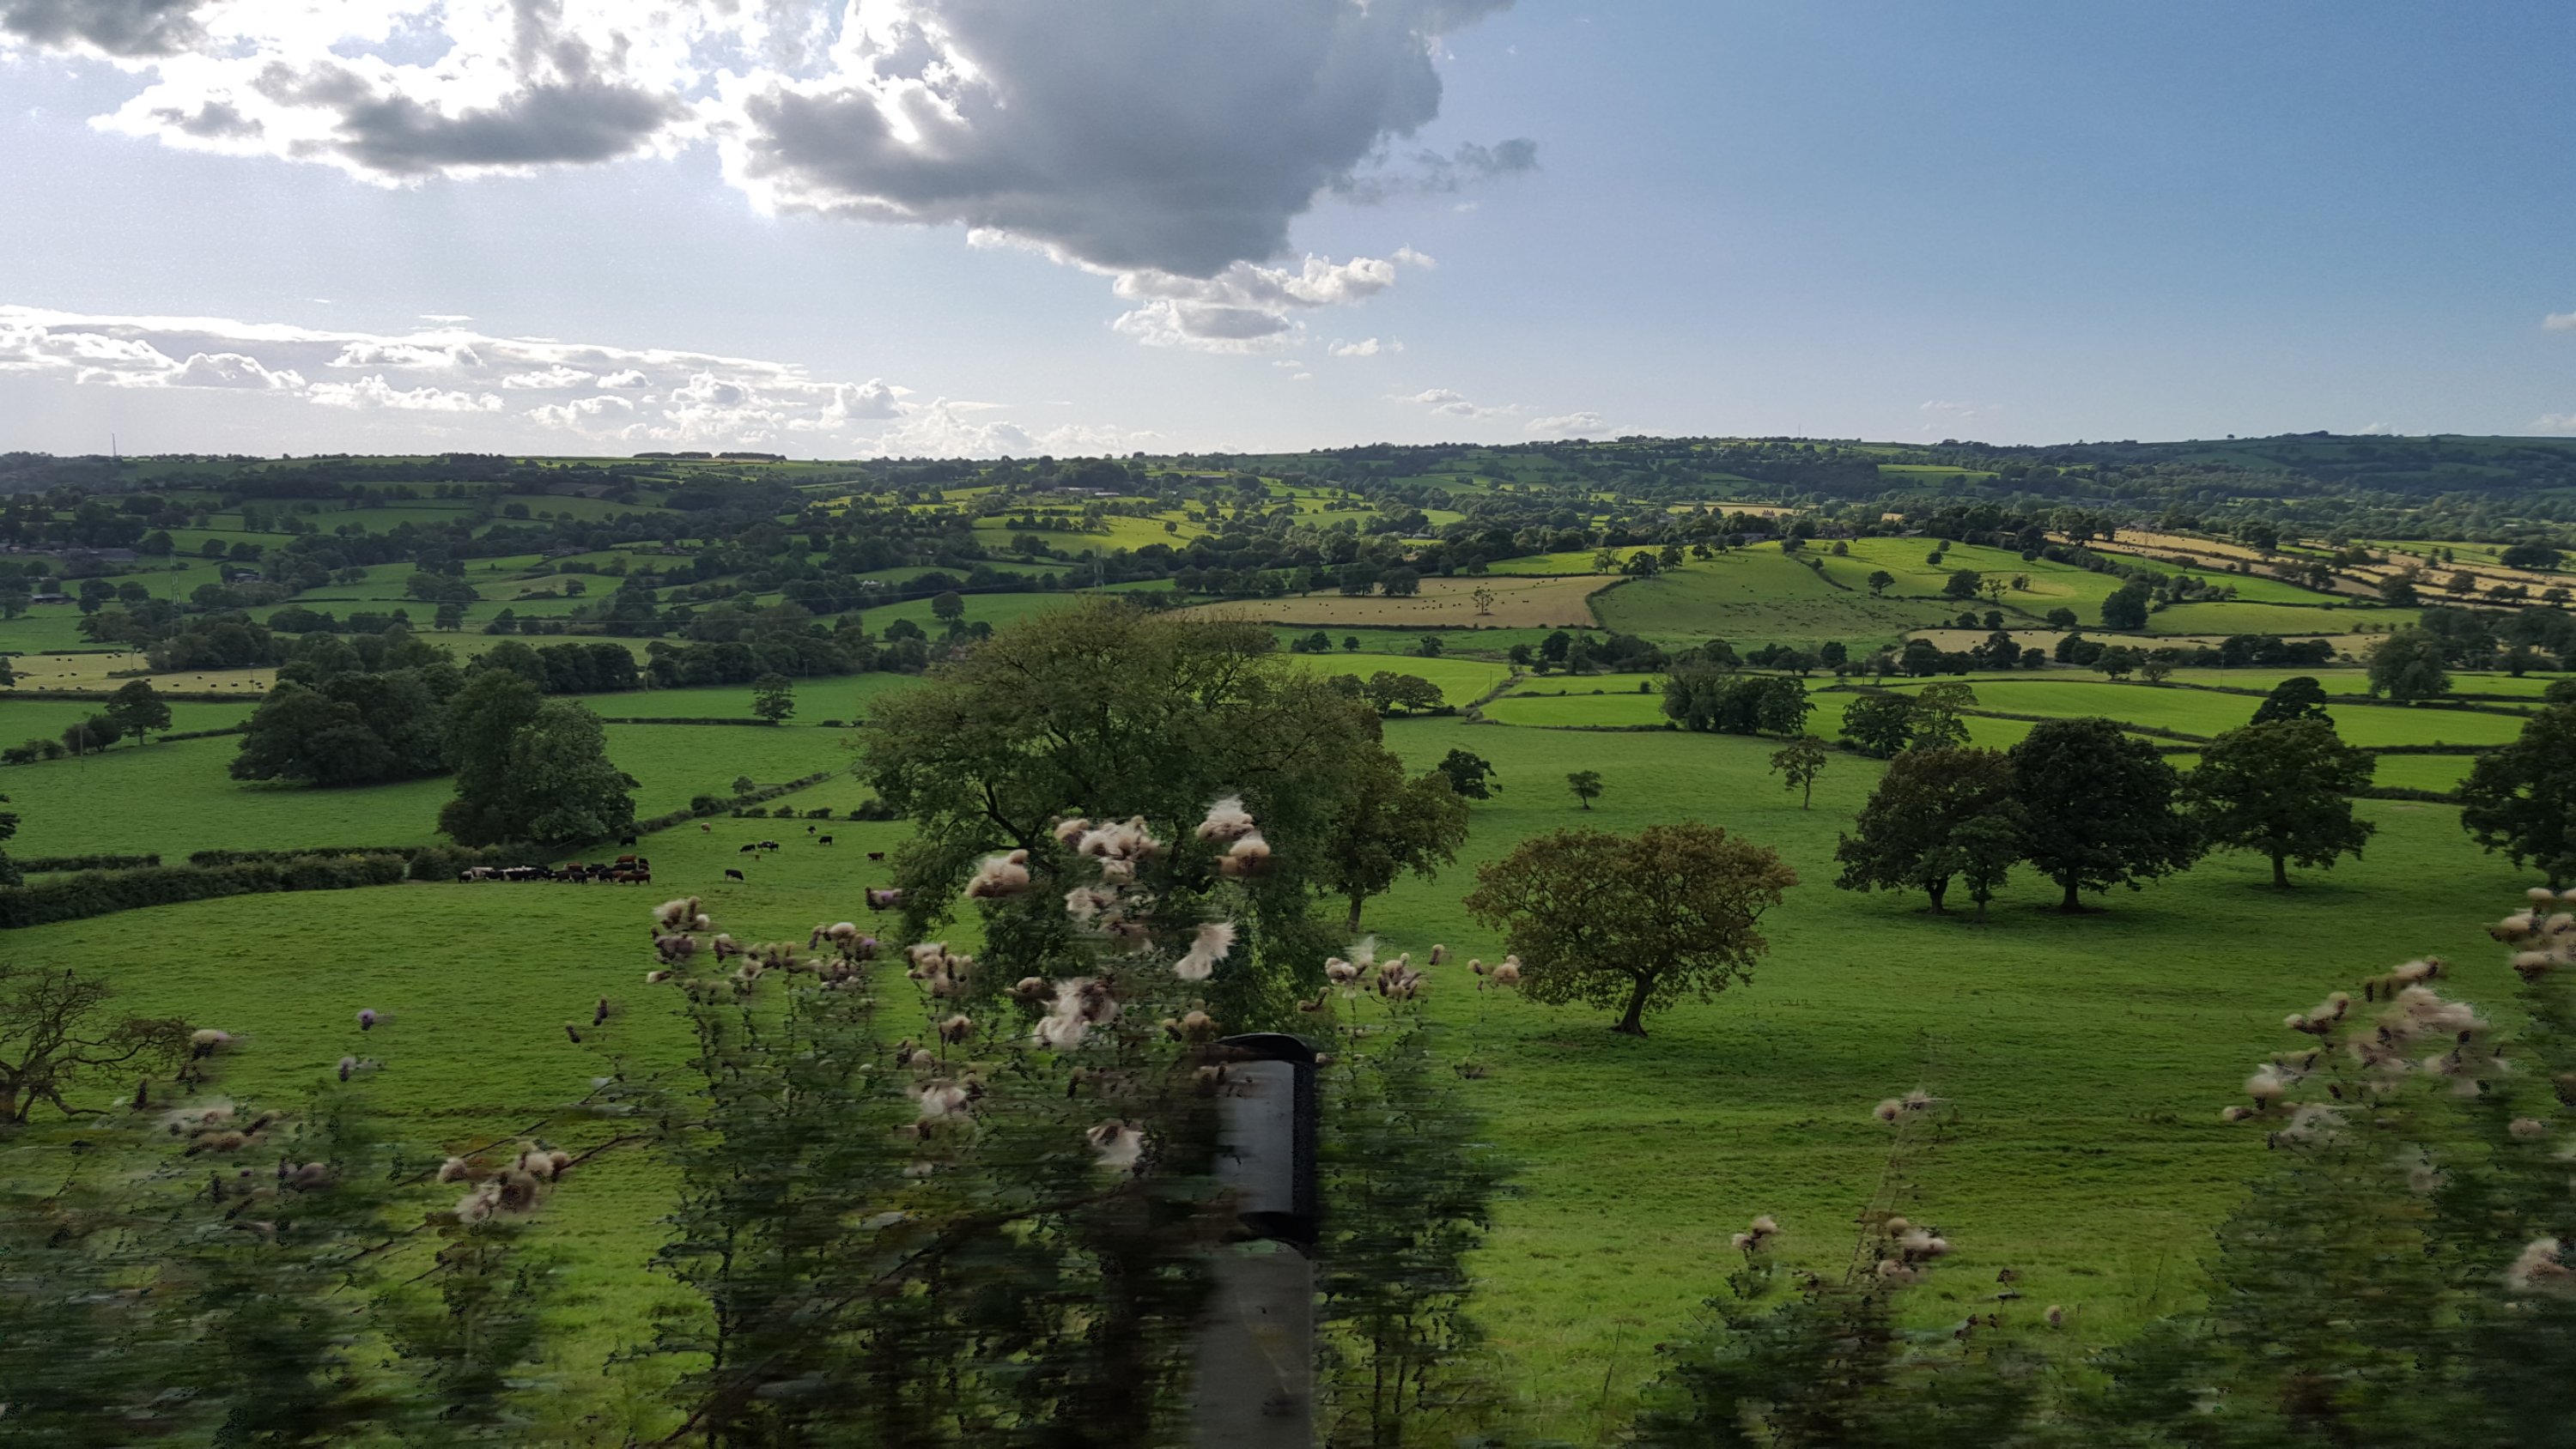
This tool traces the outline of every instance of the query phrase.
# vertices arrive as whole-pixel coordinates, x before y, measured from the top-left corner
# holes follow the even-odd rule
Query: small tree
[[[951,590],[942,592],[933,597],[930,607],[934,619],[946,625],[954,626],[964,619],[967,604],[961,593]]]
[[[1643,1037],[1642,1014],[1692,994],[1703,999],[1745,980],[1768,944],[1755,928],[1764,912],[1779,902],[1798,876],[1771,851],[1701,822],[1649,827],[1633,838],[1587,829],[1563,830],[1525,841],[1510,856],[1478,868],[1479,887],[1463,902],[1473,917],[1506,931],[1508,947],[1523,960],[1523,990],[1533,1001],[1625,1007],[1613,1031]]]
[[[1493,779],[1497,772],[1491,763],[1465,750],[1452,748],[1433,769],[1447,777],[1455,793],[1463,799],[1484,800],[1503,787]]]
[[[2260,853],[2271,859],[2274,887],[2287,888],[2286,864],[2292,860],[2309,868],[2331,868],[2338,855],[2359,856],[2375,826],[2353,818],[2351,795],[2368,786],[2375,768],[2371,756],[2342,742],[2329,721],[2301,717],[2249,725],[2217,737],[2203,753],[2201,765],[2185,780],[2185,794],[2196,826],[2211,845]]]
[[[1569,789],[1574,793],[1586,811],[1591,809],[1590,801],[1603,793],[1603,777],[1596,771],[1585,770],[1569,773],[1566,778]]]
[[[38,1104],[49,1104],[68,1117],[76,1111],[64,1095],[87,1081],[112,1075],[120,1087],[132,1076],[150,1077],[182,1060],[188,1051],[191,1028],[184,1020],[108,1016],[107,1003],[113,993],[103,981],[73,973],[0,961],[0,1123],[25,1124]]]
[[[2136,889],[2143,880],[2186,869],[2200,854],[2196,831],[2174,808],[2181,778],[2146,742],[2129,737],[2114,720],[2092,718],[2044,722],[2011,751],[2016,797],[2024,812],[2025,856],[2064,889],[2063,911],[2080,912],[2080,890],[2103,891],[2116,882]]]
[[[1964,568],[1953,571],[1944,582],[1943,596],[1955,600],[1964,600],[1976,597],[1980,591],[1982,576],[1978,570]]]
[[[119,688],[110,698],[105,710],[105,718],[123,734],[142,742],[150,732],[168,730],[172,720],[172,713],[167,702],[148,681],[136,679]]]
[[[1804,734],[1771,756],[1770,767],[1772,772],[1783,776],[1784,788],[1801,790],[1803,810],[1811,807],[1813,785],[1829,761],[1828,747],[1823,740],[1811,734]]]
[[[794,713],[794,684],[788,677],[776,673],[766,673],[754,681],[753,714],[772,724],[781,723]]]
[[[1490,586],[1478,585],[1470,594],[1476,615],[1486,616],[1491,614],[1498,595]]]
[[[1352,788],[1317,861],[1319,884],[1348,901],[1347,932],[1358,935],[1364,901],[1391,888],[1399,876],[1408,872],[1428,881],[1452,861],[1467,835],[1469,809],[1452,787],[1447,775],[1436,769],[1408,782],[1394,756],[1382,754],[1355,765]]]
[[[1845,710],[1841,731],[1843,740],[1861,753],[1878,758],[1889,758],[1904,749],[1914,733],[1914,701],[1894,693],[1873,693],[1855,699]]]
[[[2255,710],[2251,723],[2262,724],[2285,720],[2306,719],[2331,720],[2326,705],[2328,697],[2318,679],[2308,676],[2296,676],[2281,680]]]
[[[1897,582],[1896,576],[1882,568],[1871,572],[1864,581],[1874,597],[1881,597],[1889,587]]]
[[[2515,743],[2477,758],[2461,791],[2461,826],[2488,852],[2505,852],[2518,869],[2527,865],[2545,872],[2553,888],[2576,878],[2576,705],[2559,705],[2544,710],[2527,721]]]
[[[2139,672],[2149,685],[2161,685],[2169,678],[2173,671],[2173,665],[2166,660],[2150,658],[2140,666]]]

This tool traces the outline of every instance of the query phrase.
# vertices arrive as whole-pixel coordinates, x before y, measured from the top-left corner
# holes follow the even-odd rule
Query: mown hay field
[[[1603,586],[1599,579],[1581,577],[1520,579],[1504,578],[1432,577],[1422,579],[1416,596],[1352,596],[1324,593],[1199,605],[1185,611],[1191,615],[1313,627],[1372,626],[1387,628],[1538,628],[1591,626],[1595,621],[1586,598]],[[1489,607],[1480,608],[1474,596],[1481,591],[1491,594]]]

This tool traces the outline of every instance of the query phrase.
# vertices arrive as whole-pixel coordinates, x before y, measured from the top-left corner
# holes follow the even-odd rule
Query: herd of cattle
[[[612,862],[595,864],[575,861],[558,868],[542,866],[474,867],[459,871],[457,878],[460,883],[499,881],[510,882],[535,882],[651,884],[651,860],[639,854],[620,854]],[[881,911],[902,908],[905,892],[898,888],[868,888],[863,895],[870,910]],[[747,853],[781,849],[777,841],[760,841],[744,844],[740,851]],[[745,881],[744,872],[728,868],[723,874],[733,881]],[[883,862],[884,851],[868,852],[869,861]],[[831,836],[820,836],[817,843],[827,845],[834,843]]]
[[[514,882],[550,881],[572,883],[591,883],[650,884],[652,879],[650,858],[632,854],[616,856],[614,863],[592,864],[576,861],[559,868],[541,866],[475,867],[459,871],[459,882],[505,881]]]

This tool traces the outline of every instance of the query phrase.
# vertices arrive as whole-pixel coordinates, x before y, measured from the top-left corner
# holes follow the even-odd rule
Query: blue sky
[[[0,0],[0,188],[23,203],[0,209],[0,449],[252,452],[464,448],[620,453],[654,447],[762,447],[804,456],[1268,448],[1659,432],[2054,441],[2307,431],[2576,432],[2576,309],[2565,72],[2576,8],[2544,4],[1770,5],[1381,0],[1172,0],[867,0],[852,9],[774,0],[769,29],[638,33],[616,0]]]

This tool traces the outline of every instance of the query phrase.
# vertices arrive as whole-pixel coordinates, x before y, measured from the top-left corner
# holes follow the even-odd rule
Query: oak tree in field
[[[460,844],[478,846],[518,841],[567,845],[614,838],[633,826],[632,778],[618,771],[607,757],[604,727],[594,713],[574,700],[545,700],[525,679],[510,671],[496,670],[474,676],[453,696],[441,717],[441,746],[455,773],[456,795],[440,812],[439,828]]]
[[[754,681],[752,710],[756,716],[772,724],[782,723],[794,713],[794,683],[788,677],[774,672],[762,675]]]
[[[1649,827],[1633,837],[1579,828],[1527,839],[1507,857],[1478,868],[1479,887],[1463,902],[1474,918],[1505,931],[1508,948],[1522,960],[1522,991],[1534,1001],[1620,1007],[1616,1032],[1643,1037],[1643,1014],[1692,995],[1704,1000],[1733,984],[1746,981],[1768,943],[1755,927],[1798,877],[1774,852],[1701,822]]]
[[[131,1077],[150,1077],[180,1060],[188,1050],[191,1027],[185,1021],[110,1015],[105,1004],[113,993],[103,981],[67,971],[0,961],[0,1124],[24,1124],[38,1105],[49,1105],[68,1116],[76,1111],[64,1095],[85,1083],[111,1078],[118,1088],[129,1086]]]
[[[2452,689],[2440,640],[2424,629],[2407,628],[2382,640],[2370,650],[2367,659],[2371,693],[2404,702],[2436,698]]]
[[[2528,866],[2544,871],[2553,889],[2576,879],[2576,705],[2560,704],[2531,717],[2514,743],[2478,757],[2460,791],[2462,827],[2487,851],[2506,853],[2517,868]]]
[[[1901,694],[1871,693],[1854,700],[1845,710],[1841,731],[1843,740],[1861,753],[1879,758],[1891,757],[1904,749],[1914,734],[1915,703]]]
[[[2375,763],[2368,753],[2343,743],[2329,722],[2315,717],[2252,724],[2218,736],[2203,752],[2200,765],[2185,779],[2185,795],[2193,820],[2205,840],[2218,847],[2256,852],[2270,858],[2275,887],[2288,887],[2287,865],[2293,861],[2306,868],[2331,868],[2338,855],[2359,856],[2375,826],[2353,818],[2352,796],[2370,784]]]
[[[1963,748],[1909,750],[1896,756],[1857,819],[1854,834],[1842,837],[1835,854],[1845,869],[1836,884],[1843,889],[1923,890],[1937,915],[1955,876],[1968,869],[1976,870],[1989,889],[2002,878],[1989,859],[1997,839],[1991,830],[1976,837],[1974,851],[1953,851],[1954,840],[1964,829],[1981,820],[1999,822],[2009,851],[2005,863],[2018,854],[2019,811],[2010,760],[2000,751]]]
[[[1828,763],[1830,756],[1825,742],[1814,735],[1802,735],[1772,755],[1770,765],[1772,772],[1782,776],[1785,788],[1802,790],[1802,809],[1811,808],[1813,785]]]
[[[1434,768],[1447,777],[1456,795],[1466,799],[1481,800],[1490,798],[1491,793],[1503,787],[1493,779],[1497,772],[1491,763],[1468,751],[1452,748]]]
[[[2064,890],[2062,911],[2079,913],[2081,890],[2105,891],[2114,883],[2136,888],[2144,880],[2187,869],[2201,852],[2197,831],[2175,808],[2181,777],[2146,742],[2127,736],[2116,721],[2090,718],[2044,722],[2011,751],[2016,797],[2024,812],[2025,857]]]
[[[112,694],[105,708],[105,717],[125,735],[142,741],[152,732],[168,730],[173,720],[169,705],[147,680],[136,679],[127,683]]]
[[[1884,569],[1874,571],[1866,577],[1865,582],[1874,597],[1884,596],[1885,590],[1897,582],[1896,576]]]
[[[1596,771],[1584,770],[1569,773],[1566,778],[1569,789],[1580,801],[1583,809],[1587,811],[1591,809],[1590,801],[1603,793],[1603,777]]]
[[[2328,695],[2318,680],[2309,676],[2295,676],[2281,680],[2256,709],[2251,722],[2258,725],[2284,720],[2307,719],[2330,720],[2326,705]]]
[[[1407,871],[1427,881],[1450,862],[1468,834],[1468,808],[1443,772],[1436,769],[1408,781],[1398,760],[1383,752],[1354,762],[1348,773],[1344,803],[1317,859],[1319,885],[1348,902],[1347,933],[1358,935],[1364,900],[1387,891]]]

